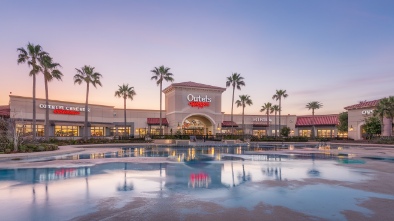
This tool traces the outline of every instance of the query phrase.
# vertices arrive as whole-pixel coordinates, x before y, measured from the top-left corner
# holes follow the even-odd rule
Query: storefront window
[[[110,135],[113,136],[123,136],[125,135],[124,131],[125,133],[125,131],[124,127],[114,127],[110,129]],[[130,127],[126,127],[126,132],[126,136],[130,135]]]
[[[348,137],[348,133],[346,132],[339,132],[338,130],[338,135],[337,136],[341,138],[347,138]]]
[[[271,132],[274,137],[275,134],[275,130],[272,130]],[[276,130],[278,136],[279,134],[280,136],[280,130]]]
[[[159,127],[157,128],[151,128],[149,132],[150,132],[151,135],[159,135],[160,134],[160,130]],[[163,127],[162,131],[164,129]]]
[[[320,137],[333,137],[334,135],[334,130],[322,130],[318,129],[317,132],[317,136]]]
[[[17,127],[17,131],[20,135],[24,136],[28,136],[34,134],[31,132],[33,132],[32,128],[33,128],[32,124],[17,124],[16,127]],[[37,136],[44,136],[44,125],[36,125],[36,132]]]
[[[91,136],[104,136],[104,127],[91,127]]]
[[[78,126],[55,126],[55,136],[61,136],[59,137],[70,136],[78,136]]]
[[[266,130],[253,130],[253,136],[262,137],[263,136],[267,136]]]
[[[311,135],[311,130],[299,130],[299,136],[308,137],[312,136]]]
[[[137,128],[136,130],[136,134],[137,134],[142,137],[145,136],[146,136],[147,130],[146,128]]]

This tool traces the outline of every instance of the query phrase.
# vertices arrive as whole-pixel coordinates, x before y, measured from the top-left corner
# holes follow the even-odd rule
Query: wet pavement
[[[86,150],[82,152],[31,160],[8,161],[8,166],[0,165],[10,169],[0,169],[0,203],[3,220],[193,220],[209,220],[216,219],[237,220],[241,219],[258,220],[390,220],[394,215],[393,209],[394,205],[394,176],[392,172],[394,165],[391,161],[392,149],[377,148],[367,153],[358,148],[339,146],[324,147],[292,146],[258,147],[248,146],[172,148],[168,147],[135,147],[101,148]]]

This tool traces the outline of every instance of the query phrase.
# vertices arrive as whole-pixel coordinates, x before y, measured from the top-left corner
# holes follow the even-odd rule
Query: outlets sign
[[[193,94],[188,94],[187,96],[187,100],[189,101],[188,105],[192,107],[197,107],[199,109],[206,107],[209,107],[211,102],[212,102],[212,98],[209,98],[206,94],[205,97],[200,96],[202,95],[197,96],[191,95]]]

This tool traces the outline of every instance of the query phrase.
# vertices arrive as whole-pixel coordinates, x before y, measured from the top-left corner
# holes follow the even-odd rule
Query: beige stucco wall
[[[352,139],[358,140],[362,139],[361,128],[361,127],[364,123],[365,118],[372,116],[372,113],[374,109],[375,108],[368,108],[350,110],[348,112],[348,137]]]
[[[260,115],[245,115],[244,119],[245,127],[245,133],[250,134],[252,134],[253,127],[253,123],[266,123],[266,120],[267,116],[262,114]],[[296,135],[295,132],[296,115],[283,115],[280,117],[282,126],[285,125],[290,128],[291,131],[295,131],[293,132],[295,133],[290,135]],[[273,135],[271,130],[275,130],[275,115],[269,115],[270,125],[268,129],[268,135]],[[240,126],[238,127],[242,129],[242,115],[237,114],[233,114],[233,121]],[[231,114],[224,114],[223,121],[230,121],[231,119]],[[276,125],[277,125],[276,129],[279,130],[279,117],[277,114],[276,119]],[[266,127],[263,127],[262,130],[267,129]]]
[[[10,117],[23,120],[31,120],[33,117],[33,102],[32,98],[26,97],[16,96],[10,95]],[[94,104],[89,104],[90,112],[88,112],[89,123],[90,122],[113,123],[113,107],[111,106],[98,105]],[[50,108],[49,115],[50,121],[61,121],[80,122],[84,122],[85,112],[80,110],[80,115],[76,115],[54,114],[52,108]],[[45,99],[37,98],[36,101],[36,117],[37,121],[45,121],[45,108],[42,106],[46,104]],[[68,107],[73,107],[84,108],[85,104],[81,103],[69,102],[64,101],[50,100],[48,105],[51,105],[65,108]]]
[[[208,127],[207,129],[213,133],[219,132],[217,128],[219,127],[222,121],[221,102],[221,96],[224,90],[212,89],[199,88],[183,87],[172,87],[165,91],[166,117],[169,123],[169,129],[173,128],[173,131],[176,131],[178,124],[182,124],[186,118],[193,116],[203,121]],[[191,96],[205,98],[210,98],[209,106],[201,108],[189,106],[188,96]]]

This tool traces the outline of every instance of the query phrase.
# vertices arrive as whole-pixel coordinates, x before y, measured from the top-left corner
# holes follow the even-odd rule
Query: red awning
[[[223,121],[222,123],[222,127],[238,127],[238,126],[235,122],[229,121]]]
[[[150,125],[160,125],[160,118],[147,118],[147,124]],[[168,122],[166,118],[162,118],[162,125],[167,126],[168,126]]]
[[[338,115],[319,115],[314,117],[314,125],[317,126],[333,126],[338,125],[339,121],[338,120]],[[311,116],[299,116],[301,117],[297,117],[296,125],[294,126],[298,127],[307,126],[312,126],[313,124],[313,117]]]
[[[10,116],[10,106],[8,105],[4,105],[0,106],[0,117],[2,117],[9,118]]]

